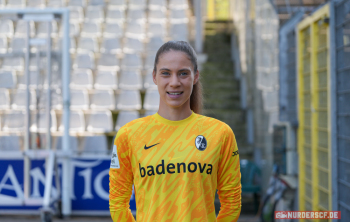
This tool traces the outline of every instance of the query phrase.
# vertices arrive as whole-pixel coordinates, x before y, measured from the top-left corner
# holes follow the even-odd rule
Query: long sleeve
[[[130,148],[128,145],[127,128],[122,127],[118,132],[114,142],[113,152],[112,153],[111,165],[109,173],[109,177],[110,181],[109,185],[110,189],[109,196],[109,202],[111,217],[114,222],[134,222],[135,220],[130,210],[129,203],[132,194],[133,176],[130,154]]]
[[[237,221],[240,215],[241,207],[241,181],[240,164],[237,144],[232,130],[228,126],[228,130],[226,130],[226,134],[224,137],[223,145],[221,149],[219,167],[217,176],[218,184],[218,193],[221,205],[221,208],[217,218],[217,222],[230,222]]]

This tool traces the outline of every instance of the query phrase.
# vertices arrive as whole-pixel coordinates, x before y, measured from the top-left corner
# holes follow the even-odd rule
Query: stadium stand
[[[68,7],[70,11],[70,18],[71,88],[70,141],[73,150],[85,152],[107,152],[111,145],[111,139],[121,127],[130,121],[140,117],[154,114],[158,110],[159,98],[156,86],[153,82],[152,76],[155,54],[159,47],[168,40],[189,40],[189,32],[188,28],[190,12],[187,0],[54,0],[9,0],[1,2],[0,7],[11,8],[32,7],[36,8],[55,7]],[[23,137],[25,112],[25,71],[24,54],[26,47],[27,24],[18,17],[5,15],[0,17],[0,57],[0,140],[4,145],[2,149],[6,149],[10,147],[14,150],[23,149],[23,143],[17,141]],[[39,134],[45,141],[44,130],[46,124],[45,111],[47,92],[46,59],[41,57],[39,63],[32,54],[29,67],[30,79],[30,88],[31,132]],[[61,149],[63,128],[62,119],[62,103],[61,82],[59,62],[53,59],[52,63],[51,115],[53,142],[53,148]],[[63,32],[61,22],[52,22],[51,29],[52,47],[53,51],[61,50]],[[41,22],[29,22],[30,38],[47,38],[48,24]],[[45,52],[45,48],[31,46],[31,53]]]
[[[118,119],[116,123],[115,130],[118,131],[122,126],[131,121],[135,119],[139,118],[139,113],[136,111],[120,111],[120,113],[118,115]]]

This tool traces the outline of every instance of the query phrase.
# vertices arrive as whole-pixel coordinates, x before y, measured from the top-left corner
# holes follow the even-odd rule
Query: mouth
[[[180,95],[184,93],[182,92],[167,92],[167,94],[172,95]]]

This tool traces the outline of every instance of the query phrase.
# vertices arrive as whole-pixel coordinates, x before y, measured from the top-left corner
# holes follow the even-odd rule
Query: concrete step
[[[203,86],[204,96],[204,108],[203,113],[204,115],[218,119],[224,122],[230,126],[234,133],[242,156],[247,158],[252,156],[252,147],[247,142],[246,133],[245,112],[241,109],[240,98],[240,82],[235,78],[234,71],[234,66],[231,54],[231,34],[233,30],[230,29],[232,22],[225,22],[215,21],[213,22],[206,22],[206,35],[204,46],[204,50],[207,56],[206,62],[202,65],[202,69],[200,70],[201,80]],[[216,208],[218,211],[218,207],[216,204]]]

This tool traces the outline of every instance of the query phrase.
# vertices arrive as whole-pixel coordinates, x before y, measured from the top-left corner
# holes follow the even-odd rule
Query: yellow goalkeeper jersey
[[[228,125],[216,119],[193,113],[188,118],[178,121],[171,121],[161,117],[158,113],[129,122],[119,130],[115,139],[110,168],[110,187],[109,200],[111,216],[114,222],[127,222],[135,221],[129,207],[129,202],[132,192],[132,185],[134,185],[136,204],[136,220],[140,222],[230,222],[237,221],[241,211],[241,176],[238,150],[234,134]],[[221,210],[216,218],[214,203],[216,189],[221,203]]]

